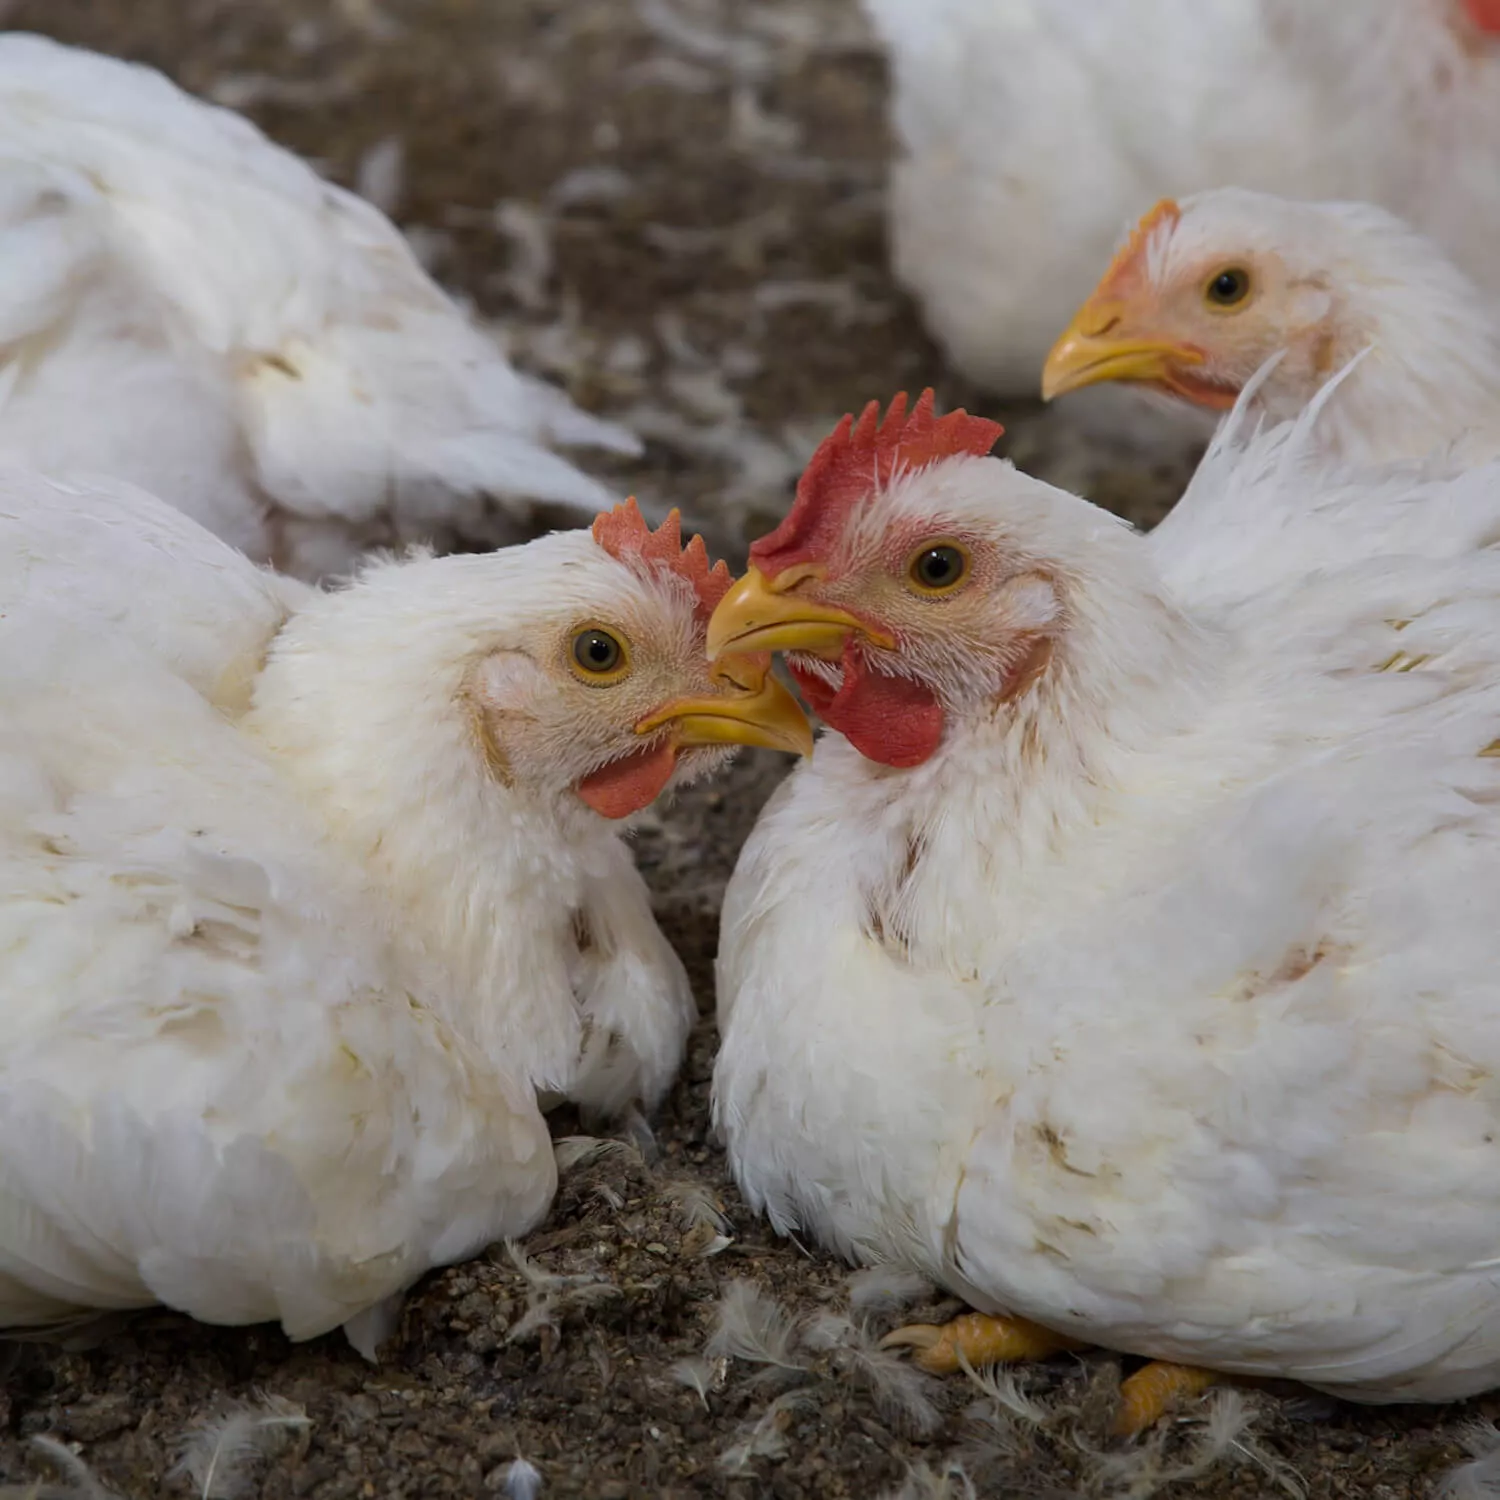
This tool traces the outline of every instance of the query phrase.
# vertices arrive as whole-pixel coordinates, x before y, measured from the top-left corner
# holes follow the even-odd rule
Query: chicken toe
[[[912,1347],[914,1363],[933,1374],[952,1374],[966,1365],[976,1368],[987,1364],[1042,1359],[1060,1351],[1087,1347],[1083,1343],[1020,1318],[966,1313],[941,1326],[916,1324],[897,1329],[881,1340],[880,1348]]]
[[[1134,1436],[1152,1426],[1183,1401],[1199,1395],[1224,1379],[1215,1372],[1196,1367],[1153,1361],[1121,1382],[1120,1405],[1114,1426],[1115,1436]]]

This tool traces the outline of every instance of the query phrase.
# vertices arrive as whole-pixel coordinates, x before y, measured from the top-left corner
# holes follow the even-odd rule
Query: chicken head
[[[1312,264],[1289,250],[1307,237],[1286,233],[1280,213],[1266,213],[1258,195],[1212,194],[1183,206],[1163,199],[1144,216],[1048,356],[1041,383],[1045,400],[1102,381],[1135,381],[1199,406],[1225,411],[1264,362],[1280,351],[1284,359],[1274,379],[1306,399],[1330,373],[1343,343],[1334,316],[1336,266]]]
[[[711,568],[701,536],[682,546],[677,511],[653,533],[633,500],[596,519],[593,529],[594,555],[558,572],[555,606],[521,649],[501,644],[474,664],[469,689],[481,742],[492,771],[502,780],[561,793],[571,788],[592,810],[611,820],[629,816],[651,803],[670,783],[683,784],[719,767],[735,745],[746,744],[804,753],[811,749],[811,730],[792,696],[771,676],[769,652],[713,667],[704,657],[703,634],[709,615],[732,583],[723,562]]]
[[[1395,389],[1408,407],[1420,400],[1424,386],[1477,384],[1485,365],[1484,312],[1479,294],[1433,245],[1381,208],[1359,203],[1304,203],[1239,189],[1218,189],[1176,203],[1165,199],[1145,214],[1048,356],[1041,380],[1045,400],[1104,381],[1129,381],[1205,409],[1227,410],[1266,363],[1258,400],[1275,420],[1294,416],[1355,356],[1373,345],[1385,365],[1401,374]]]
[[[782,651],[809,704],[867,758],[895,767],[919,766],[937,750],[950,717],[986,713],[1022,692],[1045,667],[1065,611],[1056,571],[997,518],[986,485],[969,482],[1002,428],[959,411],[937,419],[929,389],[908,414],[905,394],[896,396],[881,423],[878,402],[867,405],[857,424],[848,416],[818,450],[799,483],[795,505],[778,529],[751,547],[751,567],[717,605],[708,629],[709,653],[718,659],[749,651]]]

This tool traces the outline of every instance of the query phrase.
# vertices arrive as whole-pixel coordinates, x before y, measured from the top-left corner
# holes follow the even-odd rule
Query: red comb
[[[770,575],[828,550],[851,510],[886,485],[897,470],[916,470],[953,455],[987,455],[1004,429],[998,423],[971,416],[960,409],[939,418],[933,416],[934,392],[929,387],[908,414],[906,392],[898,393],[892,400],[882,423],[878,400],[868,403],[857,421],[847,414],[817,449],[799,480],[793,506],[780,525],[750,548],[751,561]]]
[[[1483,34],[1500,34],[1500,0],[1463,0],[1464,8],[1472,22]]]
[[[1166,223],[1176,224],[1182,214],[1178,205],[1174,199],[1164,198],[1156,203],[1140,220],[1110,262],[1099,282],[1097,290],[1104,291],[1136,273],[1151,237],[1158,227]]]
[[[699,601],[698,614],[707,619],[733,581],[725,561],[711,565],[702,535],[695,534],[684,547],[681,541],[681,514],[675,507],[656,531],[650,530],[633,496],[609,512],[598,515],[591,526],[594,541],[616,559],[629,564],[635,559],[672,571],[691,585]]]

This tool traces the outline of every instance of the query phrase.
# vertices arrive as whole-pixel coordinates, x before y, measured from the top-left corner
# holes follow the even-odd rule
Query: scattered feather
[[[721,1296],[714,1330],[704,1349],[709,1358],[727,1357],[786,1370],[804,1370],[807,1360],[796,1352],[796,1328],[790,1315],[749,1281],[737,1278],[727,1286]]]
[[[590,1344],[589,1355],[598,1373],[601,1389],[608,1389],[614,1381],[614,1365],[607,1348],[601,1339],[596,1336]]]
[[[708,1258],[721,1253],[735,1242],[733,1238],[718,1232],[709,1224],[705,1223],[686,1233],[682,1241],[682,1249],[686,1254],[695,1258]]]
[[[711,1359],[704,1355],[695,1355],[678,1360],[670,1367],[669,1374],[674,1381],[695,1391],[704,1407],[708,1408],[708,1395],[720,1389],[727,1378],[728,1358]]]
[[[623,81],[627,92],[650,87],[660,87],[683,93],[704,94],[714,91],[718,86],[718,76],[712,71],[672,54],[660,54],[633,65],[624,72]]]
[[[1143,1500],[1167,1487],[1197,1480],[1224,1463],[1249,1463],[1260,1469],[1275,1487],[1293,1500],[1305,1500],[1306,1486],[1291,1466],[1257,1442],[1249,1432],[1255,1416],[1244,1396],[1233,1388],[1215,1391],[1202,1416],[1196,1419],[1197,1433],[1185,1456],[1173,1463],[1165,1453],[1172,1428],[1162,1423],[1139,1445],[1131,1449],[1087,1452],[1091,1462],[1089,1493],[1116,1497],[1120,1500]]]
[[[954,1460],[940,1470],[934,1469],[925,1463],[920,1463],[910,1470],[902,1484],[898,1488],[884,1492],[880,1500],[977,1500],[976,1488],[962,1464]]]
[[[1470,1455],[1470,1461],[1447,1472],[1440,1480],[1436,1492],[1437,1500],[1500,1500],[1500,1430],[1492,1422],[1480,1419],[1465,1425],[1457,1434],[1460,1443]]]
[[[1032,1426],[1041,1426],[1049,1420],[1049,1413],[1046,1407],[1021,1391],[1016,1372],[994,1364],[978,1370],[962,1360],[964,1372],[972,1384],[993,1402],[996,1408],[1005,1415]]]
[[[403,141],[395,135],[386,137],[367,150],[358,161],[355,177],[355,190],[384,213],[394,217],[400,204],[404,183],[405,150]]]
[[[585,205],[616,202],[628,197],[635,191],[635,183],[622,169],[608,165],[595,165],[576,168],[554,183],[548,194],[551,204],[558,209]]]
[[[768,77],[773,70],[772,52],[766,43],[753,37],[733,34],[723,22],[712,16],[691,16],[668,0],[636,0],[636,11],[643,24],[659,40],[687,57],[736,78],[758,80]]]
[[[935,1293],[932,1284],[921,1274],[892,1265],[877,1265],[859,1271],[848,1277],[845,1284],[850,1307],[857,1312],[895,1312],[930,1298]]]
[[[244,72],[220,75],[206,90],[206,97],[212,102],[233,110],[244,112],[271,105],[294,109],[308,109],[354,97],[360,89],[357,80],[348,72],[331,76],[324,73],[313,79],[297,80],[264,73]]]
[[[894,309],[890,302],[864,296],[852,280],[766,280],[755,288],[751,298],[755,307],[769,313],[812,307],[826,311],[840,329],[846,329],[857,325],[885,322],[891,317]]]
[[[534,206],[509,198],[497,204],[492,215],[493,228],[509,243],[511,252],[509,262],[499,281],[504,289],[523,308],[533,312],[545,309],[549,301],[548,287],[555,263],[550,218]]]
[[[782,1395],[772,1402],[754,1423],[741,1430],[741,1436],[720,1454],[719,1464],[728,1474],[737,1476],[752,1473],[756,1459],[777,1459],[785,1456],[787,1450],[786,1431],[797,1412],[812,1406],[811,1398],[803,1391],[792,1391]]]
[[[622,1128],[627,1142],[635,1147],[646,1167],[654,1166],[660,1159],[660,1149],[653,1130],[639,1108],[632,1106],[627,1112],[622,1122]]]
[[[707,1225],[721,1233],[726,1233],[733,1227],[718,1197],[704,1184],[688,1181],[666,1183],[661,1190],[663,1197],[672,1204],[685,1228],[691,1230]]]
[[[567,1274],[550,1271],[530,1259],[515,1240],[508,1240],[505,1247],[509,1258],[528,1284],[527,1301],[521,1317],[506,1330],[506,1344],[524,1343],[537,1336],[545,1329],[557,1329],[563,1316],[570,1312],[577,1312],[621,1294],[619,1288],[605,1277],[593,1272]]]
[[[730,118],[727,143],[732,151],[748,156],[787,155],[797,152],[803,140],[801,127],[794,119],[767,110],[762,101],[759,90],[749,83],[740,83],[732,89],[730,101]]]
[[[615,1139],[591,1136],[567,1136],[554,1141],[554,1153],[557,1169],[560,1175],[605,1156],[624,1155],[634,1155],[632,1143]]]
[[[820,1314],[804,1326],[801,1340],[807,1348],[830,1354],[836,1369],[868,1390],[882,1418],[916,1436],[930,1436],[942,1423],[942,1414],[933,1399],[936,1383],[914,1365],[892,1352],[880,1349],[876,1338],[864,1325],[832,1312]]]
[[[542,1489],[542,1475],[536,1467],[523,1457],[517,1456],[505,1470],[503,1481],[503,1492],[508,1500],[538,1500]]]
[[[303,1407],[273,1394],[258,1393],[251,1403],[234,1403],[209,1420],[181,1435],[177,1460],[168,1477],[186,1478],[198,1500],[235,1500],[249,1492],[257,1465],[275,1455],[293,1432],[306,1430],[311,1425]]]
[[[505,1249],[514,1267],[534,1289],[542,1291],[565,1289],[575,1289],[602,1283],[605,1279],[595,1272],[571,1273],[554,1272],[540,1265],[528,1256],[518,1241],[511,1239],[505,1242]]]
[[[1209,1468],[1226,1459],[1248,1462],[1261,1469],[1272,1482],[1293,1500],[1304,1500],[1306,1488],[1297,1472],[1280,1457],[1263,1446],[1252,1434],[1255,1413],[1244,1393],[1231,1388],[1217,1390],[1208,1402],[1195,1450],[1197,1460]]]
[[[92,1472],[81,1457],[59,1440],[46,1436],[36,1436],[31,1439],[31,1447],[57,1469],[62,1477],[62,1483],[30,1482],[0,1486],[0,1500],[120,1500],[119,1493],[104,1485]]]

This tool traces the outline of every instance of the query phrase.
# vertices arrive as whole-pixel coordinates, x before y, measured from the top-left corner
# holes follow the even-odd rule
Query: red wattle
[[[851,644],[842,658],[843,682],[836,692],[821,678],[792,664],[790,669],[809,706],[823,720],[846,737],[858,752],[868,759],[895,768],[909,768],[923,763],[937,750],[944,733],[944,712],[931,690],[911,679],[886,675],[870,669]]]
[[[605,818],[616,820],[627,817],[651,804],[665,787],[675,767],[676,750],[668,740],[655,747],[638,752],[609,763],[583,778],[576,786],[577,793],[588,806]]]

